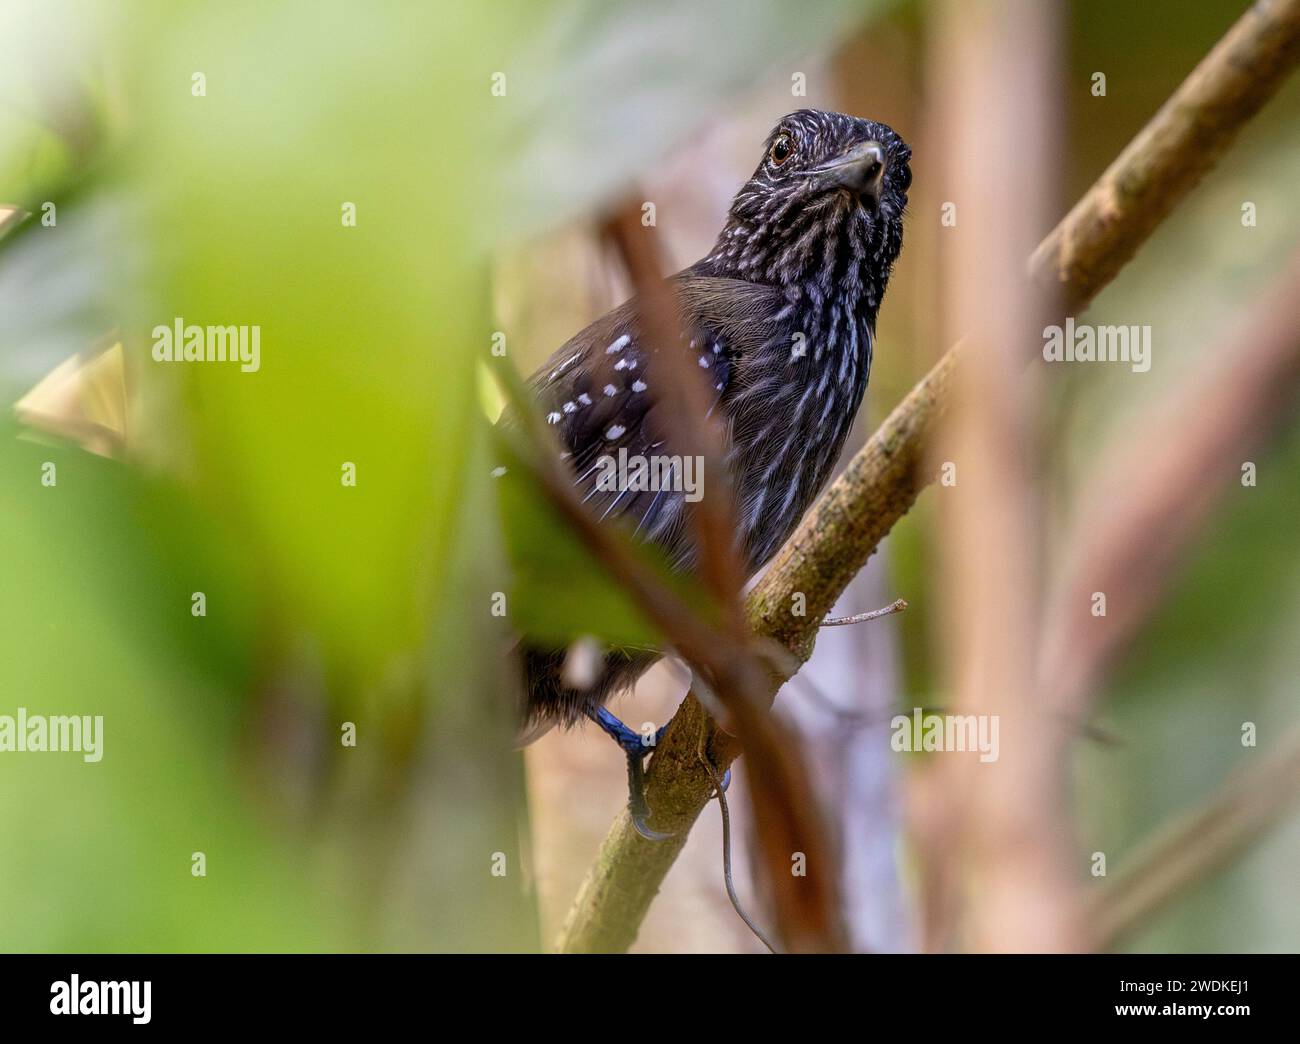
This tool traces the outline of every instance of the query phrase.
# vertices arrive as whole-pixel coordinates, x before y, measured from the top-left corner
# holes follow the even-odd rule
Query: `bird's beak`
[[[816,184],[819,189],[843,188],[864,196],[868,196],[878,203],[887,163],[886,151],[878,142],[868,141],[855,146],[842,156],[812,172],[816,178]]]

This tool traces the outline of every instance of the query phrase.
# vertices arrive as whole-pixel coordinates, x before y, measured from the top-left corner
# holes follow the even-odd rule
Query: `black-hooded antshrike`
[[[780,120],[767,138],[758,167],[736,195],[711,253],[669,280],[682,315],[680,350],[705,373],[722,426],[738,524],[737,545],[750,576],[773,557],[830,477],[865,392],[871,363],[876,319],[892,268],[900,252],[910,175],[910,148],[890,127],[839,113],[800,109]],[[679,569],[691,569],[695,551],[685,520],[686,493],[681,483],[659,482],[658,489],[601,482],[602,459],[650,459],[667,449],[672,423],[655,391],[661,367],[645,340],[635,298],[593,322],[562,346],[531,379],[531,389],[561,445],[581,498],[598,519],[622,521],[639,538],[662,546]],[[592,718],[628,752],[632,820],[643,834],[654,839],[642,790],[642,760],[651,747],[604,708],[607,699],[631,685],[658,657],[653,653],[612,650],[591,687],[576,690],[564,681],[564,650],[525,646],[526,716],[531,728]]]

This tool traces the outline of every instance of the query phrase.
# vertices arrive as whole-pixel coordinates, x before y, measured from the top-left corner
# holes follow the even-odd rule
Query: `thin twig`
[[[884,720],[885,711],[877,710],[855,710],[842,708],[833,700],[805,673],[801,673],[790,679],[789,685],[801,691],[810,698],[809,702],[825,711],[840,725],[847,728],[865,727],[873,723],[878,723]]]
[[[820,626],[824,627],[852,625],[871,621],[908,609],[908,604],[905,600],[900,598],[888,606],[871,611],[844,617],[830,617],[823,619]]]

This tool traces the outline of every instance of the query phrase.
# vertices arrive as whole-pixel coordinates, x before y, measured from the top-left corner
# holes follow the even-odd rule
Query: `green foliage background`
[[[876,3],[349,4],[341,2],[100,4],[22,0],[0,10],[0,204],[58,203],[56,228],[31,221],[0,239],[0,712],[103,714],[106,756],[94,766],[73,755],[0,755],[0,950],[536,949],[521,768],[510,748],[514,691],[489,596],[501,587],[549,634],[645,639],[644,625],[584,560],[545,555],[554,528],[532,489],[514,487],[515,558],[504,553],[488,473],[497,461],[477,384],[493,330],[487,271],[492,249],[591,210],[787,59],[822,52],[869,23],[921,47],[925,5]],[[1086,851],[1105,850],[1115,866],[1163,817],[1197,800],[1242,760],[1240,721],[1257,721],[1263,747],[1295,716],[1300,608],[1300,444],[1294,432],[1260,464],[1260,486],[1235,496],[1109,694],[1102,719],[1123,746],[1085,749],[1077,765]],[[1299,237],[1292,187],[1300,182],[1300,87],[1293,83],[1095,306],[1096,322],[1152,322],[1156,364],[1145,382],[1094,369],[1054,388],[1061,504],[1110,438],[1134,441],[1144,405],[1221,341],[1238,309],[1266,284]],[[1240,3],[1135,5],[1111,0],[1072,7],[1066,198],[1083,191],[1240,11]],[[1294,822],[1133,942],[1137,949],[1289,949],[1300,937],[1293,882],[1300,832]],[[7,408],[61,361],[120,336],[133,398],[128,462],[106,460],[21,429]],[[925,498],[887,545],[898,592],[905,597],[906,706],[934,703],[933,510]],[[262,326],[262,370],[153,365],[149,330],[173,319]],[[905,312],[887,304],[868,411],[878,418],[925,366]],[[1097,68],[1110,79],[1103,118],[1086,85]],[[1257,201],[1260,226],[1242,235],[1241,200]],[[509,93],[493,99],[489,77],[504,69]],[[338,743],[342,722],[356,723],[358,747]],[[357,487],[340,484],[341,462],[356,462]],[[341,226],[342,202],[357,204],[357,228]],[[57,464],[58,486],[40,485],[43,462]],[[207,616],[190,615],[192,592],[206,593]],[[206,853],[207,877],[191,876],[192,853]],[[206,96],[191,94],[193,72],[205,73]]]

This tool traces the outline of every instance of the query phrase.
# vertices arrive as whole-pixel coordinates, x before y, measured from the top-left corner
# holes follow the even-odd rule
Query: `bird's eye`
[[[900,191],[905,192],[909,189],[912,182],[912,173],[909,166],[905,164],[900,167],[898,177],[899,178],[898,185]]]
[[[781,166],[794,153],[794,146],[789,134],[780,134],[771,146],[769,153],[770,160],[774,166]]]

